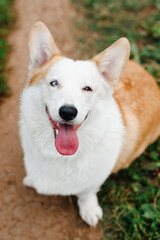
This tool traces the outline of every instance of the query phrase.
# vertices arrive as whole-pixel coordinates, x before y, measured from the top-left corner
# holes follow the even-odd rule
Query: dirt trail
[[[22,180],[25,175],[22,159],[23,156],[19,141],[17,121],[18,121],[19,101],[20,94],[25,82],[27,74],[28,54],[27,43],[28,45],[28,35],[32,26],[36,21],[41,20],[46,23],[55,37],[58,47],[68,56],[76,57],[76,52],[74,52],[74,44],[70,20],[70,16],[74,13],[70,5],[69,0],[21,0],[17,0],[15,6],[19,15],[17,26],[19,27],[10,35],[10,41],[13,46],[13,51],[10,57],[9,65],[13,68],[9,75],[10,85],[13,91],[13,96],[7,99],[1,107],[0,118],[0,194],[0,240],[76,240],[96,240],[100,239],[101,233],[96,229],[91,229],[82,222],[78,215],[78,210],[75,203],[73,205],[69,199],[70,198],[47,196],[39,196],[33,189],[25,188],[22,184]]]

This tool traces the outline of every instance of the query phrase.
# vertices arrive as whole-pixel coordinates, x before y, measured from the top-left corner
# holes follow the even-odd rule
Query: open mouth
[[[60,123],[53,120],[51,116],[47,106],[46,107],[46,112],[48,116],[52,126],[54,130],[55,140],[55,146],[58,152],[62,155],[72,155],[77,151],[79,144],[79,143],[76,131],[81,125],[82,123],[78,125],[72,125],[64,123]]]

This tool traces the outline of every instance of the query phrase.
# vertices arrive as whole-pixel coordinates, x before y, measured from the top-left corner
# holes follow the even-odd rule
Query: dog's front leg
[[[100,206],[99,207],[98,199],[96,194],[97,193],[93,191],[91,192],[84,192],[77,195],[78,199],[79,212],[81,217],[85,222],[91,226],[96,226],[98,222],[98,221],[102,219],[103,212]]]

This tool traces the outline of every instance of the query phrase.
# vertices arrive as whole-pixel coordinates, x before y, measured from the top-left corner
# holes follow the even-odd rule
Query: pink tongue
[[[73,126],[65,124],[60,124],[59,127],[59,132],[57,136],[56,135],[55,145],[58,152],[63,155],[72,155],[77,151],[78,147],[79,144],[77,135],[75,130],[73,130]]]

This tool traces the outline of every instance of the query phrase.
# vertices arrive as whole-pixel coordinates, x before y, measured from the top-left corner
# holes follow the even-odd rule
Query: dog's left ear
[[[106,78],[106,80],[112,83],[116,82],[120,77],[121,73],[123,70],[129,58],[130,52],[130,46],[129,41],[125,38],[121,38],[108,48],[93,58],[92,59],[96,64],[100,73]]]
[[[46,62],[54,55],[60,54],[60,50],[57,47],[51,34],[45,24],[41,22],[37,22],[32,28],[30,33],[29,40],[29,48],[30,60],[32,67],[36,68],[41,66],[42,65]]]

